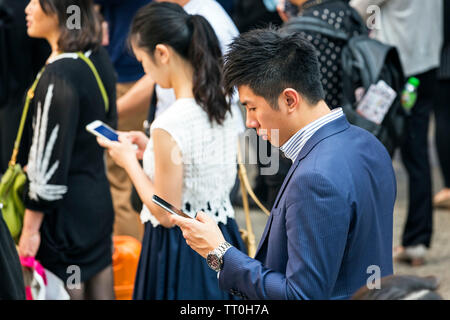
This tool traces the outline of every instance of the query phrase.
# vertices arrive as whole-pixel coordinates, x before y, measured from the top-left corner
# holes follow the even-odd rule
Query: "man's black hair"
[[[285,88],[292,88],[299,92],[309,104],[314,105],[324,97],[320,74],[318,57],[315,47],[306,39],[298,34],[285,34],[274,28],[270,27],[263,29],[256,29],[243,34],[234,40],[225,56],[224,75],[225,87],[227,94],[232,94],[234,87],[246,85],[257,95],[263,97],[274,109],[278,109],[278,98]]]

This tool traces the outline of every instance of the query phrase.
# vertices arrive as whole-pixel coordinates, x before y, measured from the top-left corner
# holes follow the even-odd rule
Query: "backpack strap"
[[[353,26],[356,28],[357,28],[358,33],[362,35],[367,35],[369,32],[368,28],[367,28],[365,23],[363,19],[358,12],[353,7],[349,6],[350,16],[350,21],[353,22]]]

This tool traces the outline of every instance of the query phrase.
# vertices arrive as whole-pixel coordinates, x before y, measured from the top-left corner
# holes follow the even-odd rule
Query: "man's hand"
[[[195,251],[205,258],[206,258],[209,252],[217,248],[222,243],[225,241],[220,229],[214,220],[205,213],[200,211],[197,215],[196,219],[190,219],[175,215],[171,215],[170,221],[180,227],[183,233],[183,237],[186,239],[186,243]]]

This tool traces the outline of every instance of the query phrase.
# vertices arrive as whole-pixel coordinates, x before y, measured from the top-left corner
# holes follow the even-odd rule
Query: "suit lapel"
[[[281,188],[277,196],[274,206],[271,211],[269,218],[264,231],[262,235],[261,240],[258,246],[257,253],[256,253],[257,255],[259,251],[262,246],[262,245],[265,240],[271,225],[273,218],[273,212],[274,210],[278,210],[278,204],[279,200],[283,193],[281,190],[284,190],[285,187],[289,181],[292,175],[299,163],[298,159],[296,159],[295,163],[292,165],[286,176],[284,180]]]
[[[255,259],[256,259],[260,260],[257,258],[261,248],[266,239],[267,233],[268,235],[268,230],[270,229],[273,218],[273,214],[271,211],[271,213],[266,224],[266,226],[262,235],[260,242],[259,241],[258,247],[255,254]]]
[[[315,132],[311,138],[307,142],[301,150],[295,161],[292,165],[285,178],[276,199],[264,231],[257,249],[255,257],[257,256],[265,241],[269,233],[273,218],[273,211],[278,210],[278,206],[281,198],[293,174],[299,165],[299,164],[319,142],[335,134],[345,130],[350,126],[345,116],[343,116],[325,125]]]
[[[300,152],[291,168],[294,168],[294,170],[290,170],[287,175],[280,190],[274,205],[275,208],[277,208],[280,200],[284,192],[286,187],[289,182],[293,172],[297,168],[299,164],[319,142],[327,138],[348,128],[349,124],[344,115],[343,116],[325,125],[315,132],[312,136],[303,147]]]

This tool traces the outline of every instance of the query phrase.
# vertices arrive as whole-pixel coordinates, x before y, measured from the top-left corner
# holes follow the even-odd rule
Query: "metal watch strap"
[[[232,247],[228,242],[224,242],[219,245],[219,246],[208,253],[207,258],[207,263],[210,268],[217,272],[221,271],[223,264],[223,257],[227,250]]]
[[[225,241],[226,242],[221,243],[218,248],[216,248],[219,258],[222,258],[224,254],[225,254],[228,249],[232,247],[232,245]]]

